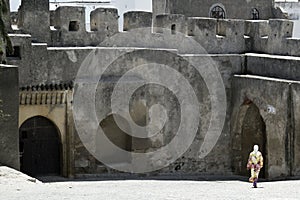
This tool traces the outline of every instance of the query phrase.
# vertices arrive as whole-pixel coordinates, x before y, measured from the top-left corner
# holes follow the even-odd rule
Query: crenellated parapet
[[[293,29],[293,22],[289,20],[283,19],[271,19],[269,20],[265,20],[253,21],[247,20],[245,28],[246,32],[245,35],[249,37],[246,37],[247,51],[250,52],[266,53],[271,54],[281,55],[300,56],[299,44],[300,46],[300,40],[292,37]]]
[[[55,13],[54,28],[58,29],[62,31],[69,32],[80,33],[85,32],[86,29],[85,24],[85,8],[83,7],[63,6],[62,7],[58,7],[55,11]]]
[[[89,45],[96,46],[100,43],[106,38],[118,33],[118,13],[117,9],[113,8],[98,8],[94,10],[90,13],[90,31],[88,31],[86,26],[85,11],[85,7],[61,6],[55,10],[53,15],[56,16],[52,19],[54,28],[51,32],[52,38],[52,42],[51,46],[85,46]]]
[[[175,34],[176,32],[180,32],[184,34],[187,34],[187,19],[185,15],[177,14],[164,14],[156,16],[156,21],[155,19],[156,24],[154,24],[157,33],[164,33],[166,30],[167,32],[168,33]]]
[[[85,44],[86,37],[85,12],[85,8],[83,7],[64,6],[62,7],[58,7],[55,11],[54,17],[55,15],[55,17],[53,22],[54,28],[51,32],[51,37],[53,46],[81,46]]]
[[[186,35],[188,37],[192,37],[204,47],[208,53],[233,53],[256,52],[283,55],[299,56],[300,52],[297,47],[299,40],[292,37],[293,29],[293,22],[289,20],[283,19],[257,20],[220,19],[197,17],[185,17],[184,15],[174,14],[165,14],[163,15],[157,15],[154,26],[157,27],[154,29],[155,33],[161,33],[166,32],[170,34],[175,34],[179,32]]]
[[[118,32],[118,18],[119,18],[118,14],[118,10],[114,8],[98,8],[94,10],[93,10],[90,15],[90,21],[91,31],[100,32],[103,34],[107,35],[105,36],[110,36]]]
[[[184,15],[172,14],[168,15],[164,15],[158,15],[155,20],[156,24],[155,23],[156,28],[155,29],[156,33],[161,33],[166,32],[173,35],[179,32],[186,35],[188,37],[192,37],[204,47],[208,53],[240,53],[245,51],[245,41],[244,37],[245,27],[245,20],[225,19],[206,18],[198,17],[185,17]]]
[[[171,36],[180,33],[197,41],[209,53],[223,54],[251,52],[277,54],[282,55],[300,55],[298,48],[299,40],[292,38],[293,26],[293,22],[283,19],[257,20],[231,19],[221,19],[201,17],[191,17],[181,14],[156,14],[154,20],[151,12],[131,11],[124,14],[124,23],[123,30],[128,32],[140,28],[146,28],[153,27],[152,31],[144,34],[149,34],[148,38],[154,38],[142,42],[138,47],[148,47],[165,48],[161,42],[153,42],[156,38],[155,34],[166,34]],[[118,10],[114,8],[98,8],[92,11],[90,15],[90,31],[86,26],[85,11],[85,7],[65,6],[58,7],[55,11],[50,12],[48,7],[40,3],[30,4],[24,0],[18,14],[18,23],[19,28],[18,32],[32,34],[32,42],[45,43],[49,46],[58,47],[68,47],[97,46],[103,43],[104,40],[118,33],[119,33],[118,22]],[[40,18],[36,22],[34,16]],[[35,11],[33,5],[37,6]],[[42,21],[48,21],[43,24]],[[125,37],[126,34],[121,34]]]

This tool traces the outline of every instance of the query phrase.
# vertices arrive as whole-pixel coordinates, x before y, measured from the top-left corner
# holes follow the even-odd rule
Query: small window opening
[[[176,25],[174,24],[172,24],[171,28],[171,32],[172,34],[176,34]]]
[[[225,12],[223,8],[219,6],[216,6],[212,8],[210,15],[211,18],[224,19],[225,17]]]
[[[20,48],[21,50],[20,46],[13,46],[13,52],[10,52],[7,48],[6,51],[6,57],[11,58],[17,58],[21,59],[21,52]]]
[[[79,22],[77,21],[70,21],[69,26],[69,31],[78,31],[79,29]]]
[[[259,11],[255,8],[253,8],[252,11],[252,19],[255,20],[259,20]]]

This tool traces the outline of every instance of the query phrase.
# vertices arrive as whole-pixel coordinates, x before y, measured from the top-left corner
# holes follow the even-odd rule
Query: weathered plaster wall
[[[0,139],[1,137],[0,144],[0,163],[14,168],[19,170],[19,145],[18,116],[18,95],[19,91],[18,78],[18,68],[14,66],[10,66],[0,65],[0,99],[2,102],[0,105]]]

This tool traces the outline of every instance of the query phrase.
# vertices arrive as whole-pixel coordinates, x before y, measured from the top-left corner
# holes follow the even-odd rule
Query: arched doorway
[[[20,167],[21,171],[29,175],[34,176],[57,175],[61,175],[61,144],[58,129],[51,121],[44,117],[36,116],[25,121],[21,126],[19,130],[19,140],[20,162]]]
[[[246,166],[250,152],[253,151],[253,147],[255,144],[259,145],[260,151],[262,152],[264,159],[265,164],[261,171],[260,175],[260,177],[265,178],[266,178],[266,167],[267,157],[266,146],[266,128],[265,123],[261,115],[260,114],[259,109],[254,103],[250,103],[243,120],[241,132],[241,162],[245,166],[240,169],[242,169],[239,175],[248,176],[249,176],[249,171],[246,170]]]

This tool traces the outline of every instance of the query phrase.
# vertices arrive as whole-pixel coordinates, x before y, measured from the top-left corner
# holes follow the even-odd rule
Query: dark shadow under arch
[[[251,103],[247,111],[244,120],[243,118],[242,133],[242,149],[241,153],[242,157],[242,163],[246,166],[248,159],[249,153],[253,150],[253,146],[257,144],[257,146],[258,144],[260,149],[259,149],[262,153],[265,161],[267,160],[266,157],[266,128],[265,123],[260,113],[258,108],[255,104]],[[266,178],[265,170],[267,165],[265,165],[261,170],[260,177],[265,178]],[[241,171],[241,175],[249,175],[249,172],[245,170]]]
[[[246,168],[247,163],[250,151],[253,151],[253,147],[256,143],[261,148],[259,149],[262,153],[264,158],[264,166],[261,171],[260,178],[268,178],[267,171],[267,159],[268,161],[267,154],[267,146],[266,126],[264,121],[261,115],[258,107],[250,101],[245,103],[240,107],[238,115],[235,122],[233,122],[237,125],[233,128],[233,165],[234,171],[237,175],[248,176],[251,174]]]
[[[21,171],[29,175],[35,176],[61,175],[61,154],[62,148],[60,136],[58,129],[53,122],[46,118],[41,116],[36,116],[26,120],[21,126],[19,130],[19,144]]]

